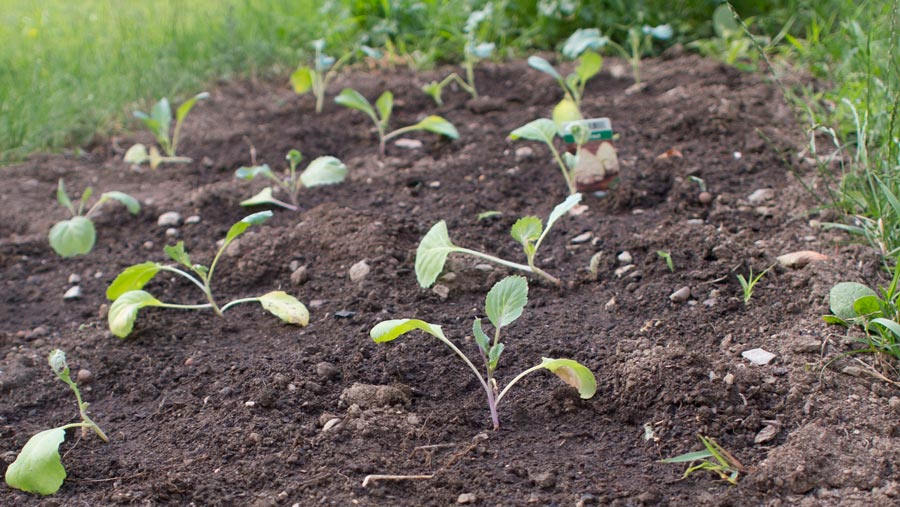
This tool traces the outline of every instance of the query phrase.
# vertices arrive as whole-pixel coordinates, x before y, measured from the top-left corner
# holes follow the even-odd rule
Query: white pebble
[[[741,356],[755,364],[760,365],[766,365],[777,356],[772,353],[760,348],[756,348],[742,352]]]
[[[82,290],[79,285],[75,285],[68,289],[63,295],[63,299],[68,300],[78,299],[82,297]]]
[[[351,281],[356,282],[363,280],[370,272],[370,267],[367,263],[365,259],[356,263],[349,269],[348,273]]]
[[[399,148],[408,149],[421,149],[423,145],[421,141],[415,139],[401,138],[396,140],[394,144]]]
[[[68,279],[68,283],[71,284],[77,284],[81,282],[81,278],[80,275],[76,274],[71,274]]]
[[[157,222],[160,227],[170,227],[179,225],[182,221],[182,217],[180,213],[174,211],[170,211],[160,215]]]
[[[672,302],[678,303],[682,303],[686,301],[690,298],[691,294],[690,287],[682,287],[670,295],[669,298]]]
[[[617,257],[618,261],[622,264],[625,265],[630,264],[633,262],[633,258],[629,251],[622,251]]]

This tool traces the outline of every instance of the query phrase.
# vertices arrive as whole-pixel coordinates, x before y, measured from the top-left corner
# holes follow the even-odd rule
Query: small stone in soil
[[[340,370],[331,363],[329,362],[323,361],[316,364],[316,373],[318,377],[327,380],[332,380],[336,378],[340,375]]]
[[[592,231],[588,231],[575,237],[570,242],[574,244],[579,244],[584,243],[590,240],[593,235]]]
[[[179,230],[173,227],[169,228],[165,231],[165,235],[168,237],[175,238],[179,236]]]
[[[442,299],[448,299],[450,289],[445,285],[440,284],[436,284],[432,289],[435,294]]]
[[[629,251],[622,251],[617,257],[617,259],[621,264],[626,265],[630,264],[633,262],[633,258]]]
[[[534,157],[534,152],[532,148],[528,146],[520,146],[515,151],[515,157],[516,161],[520,161],[529,160]]]
[[[734,384],[735,377],[732,373],[728,373],[723,377],[723,381],[724,381],[726,385],[730,386]]]
[[[148,250],[149,250],[153,249],[155,245],[153,241],[148,241],[150,240],[143,242],[143,247]]]
[[[480,264],[476,264],[474,267],[475,270],[486,272],[493,271],[493,266],[489,264],[482,263]]]
[[[708,192],[702,192],[698,195],[698,199],[701,204],[707,205],[711,203],[713,199],[712,193]]]
[[[420,141],[415,139],[401,138],[395,141],[394,145],[399,148],[408,149],[421,149],[424,144]]]
[[[753,192],[747,197],[747,201],[753,206],[759,206],[766,202],[771,200],[775,197],[775,193],[774,189],[767,188],[763,189],[758,189]]]
[[[323,425],[322,432],[327,432],[339,424],[342,421],[338,418],[331,418]]]
[[[68,283],[71,284],[77,284],[81,282],[81,277],[77,274],[72,273],[68,278]]]
[[[610,310],[611,310],[615,307],[617,303],[615,297],[611,297],[609,301],[605,304],[605,309]]]
[[[620,277],[635,267],[633,264],[627,264],[629,265],[622,266],[618,268],[613,272],[616,277]]]
[[[93,382],[94,377],[91,371],[86,369],[80,369],[76,375],[76,383],[83,385],[87,385]]]
[[[460,504],[471,504],[477,502],[477,495],[470,493],[463,493],[458,496],[457,503]]]
[[[71,300],[78,299],[82,297],[82,290],[79,285],[75,285],[67,290],[63,295],[63,299],[67,300]]]
[[[293,285],[298,286],[304,284],[309,278],[307,265],[303,265],[295,269],[290,276],[290,280]]]
[[[670,295],[669,298],[672,302],[677,303],[682,303],[688,300],[691,295],[691,291],[689,287],[682,287]]]
[[[777,435],[779,430],[777,426],[769,425],[764,428],[755,436],[754,440],[754,444],[761,444],[766,443],[774,439]]]
[[[540,472],[531,476],[530,478],[534,483],[538,487],[542,489],[550,489],[556,486],[556,477],[555,473],[551,472]]]
[[[761,348],[757,348],[742,352],[741,356],[755,364],[760,365],[766,365],[777,356]]]
[[[337,318],[350,318],[354,316],[356,312],[347,310],[340,310],[336,312],[335,311],[334,316]]]
[[[182,217],[180,213],[173,211],[169,211],[171,212],[166,212],[160,215],[157,222],[158,226],[163,227],[171,227],[179,225],[182,221]]]
[[[825,261],[829,259],[826,255],[810,250],[805,250],[788,253],[778,256],[777,260],[782,266],[790,268],[798,269],[803,267],[810,263]]]
[[[348,271],[349,277],[352,282],[357,282],[363,280],[367,276],[370,271],[370,267],[365,260],[361,260],[353,265]]]
[[[319,299],[316,299],[309,301],[309,305],[308,303],[309,308],[314,309],[320,308],[322,306],[326,303],[326,300]]]
[[[201,222],[201,217],[198,215],[193,215],[186,218],[184,223],[188,225],[197,224]]]

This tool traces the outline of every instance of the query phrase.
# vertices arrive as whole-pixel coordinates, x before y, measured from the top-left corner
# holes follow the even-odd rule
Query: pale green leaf
[[[183,241],[178,241],[175,246],[167,245],[164,248],[164,252],[173,260],[192,270],[193,265],[189,255],[185,250]]]
[[[114,200],[119,202],[125,206],[130,213],[135,214],[139,213],[141,207],[138,200],[128,194],[118,191],[110,191],[101,195],[101,201],[110,200]]]
[[[308,92],[312,87],[314,77],[313,76],[315,71],[307,66],[302,66],[293,72],[290,77],[290,82],[295,93],[299,95]]]
[[[76,215],[75,209],[65,189],[64,181],[61,177],[58,181],[58,186],[56,196],[59,203],[70,211],[72,215]]]
[[[478,214],[476,218],[478,222],[479,221],[494,217],[501,216],[502,212],[495,210],[488,210],[490,211],[485,211]]]
[[[900,324],[892,320],[883,317],[879,317],[872,320],[870,326],[874,325],[878,325],[882,326],[891,332],[894,336],[894,342],[900,339]]]
[[[354,89],[346,88],[339,93],[339,95],[335,97],[335,102],[341,105],[364,112],[368,115],[378,124],[378,120],[375,111],[367,99]]]
[[[197,101],[205,99],[209,97],[209,92],[201,92],[190,99],[181,104],[178,108],[176,112],[176,122],[182,122],[187,115],[197,102]]]
[[[433,81],[428,84],[421,87],[421,90],[433,98],[437,105],[443,105],[442,96],[442,91],[443,87],[437,81]]]
[[[283,291],[272,291],[258,298],[263,308],[287,323],[302,326],[307,326],[310,317],[309,312],[305,305],[294,297]]]
[[[108,323],[110,331],[117,337],[124,338],[128,336],[132,331],[139,310],[145,307],[152,306],[160,306],[163,304],[150,294],[142,290],[134,290],[125,293],[120,296],[113,302],[108,311]]]
[[[491,370],[495,370],[499,361],[499,359],[505,347],[503,343],[497,343],[491,347],[488,353],[488,368]]]
[[[167,98],[163,98],[154,105],[150,113],[153,124],[148,124],[148,126],[155,134],[161,145],[167,145],[169,138],[169,130],[172,114],[170,104]]]
[[[565,134],[564,128],[566,124],[584,119],[578,107],[574,101],[568,97],[566,97],[559,102],[554,108],[552,112],[552,118],[556,131],[562,135]]]
[[[878,297],[871,295],[867,295],[859,298],[854,301],[853,306],[854,313],[858,316],[872,317],[881,316],[882,313]]]
[[[69,370],[66,360],[65,352],[59,349],[54,349],[48,356],[48,364],[57,376],[63,377],[64,376],[68,376]]]
[[[251,180],[258,176],[275,177],[271,169],[267,164],[248,167],[242,166],[235,171],[235,176],[240,179]]]
[[[424,130],[448,137],[452,139],[456,139],[460,136],[454,125],[442,117],[435,115],[431,115],[411,127],[411,128],[419,130]]]
[[[522,139],[536,141],[541,141],[551,146],[557,131],[556,126],[552,120],[543,118],[532,121],[512,131],[509,136],[512,140]]]
[[[486,297],[485,310],[488,318],[495,328],[501,328],[515,321],[522,313],[527,302],[528,288],[527,280],[521,276],[509,276],[494,285]]]
[[[160,270],[160,265],[154,262],[148,262],[143,263],[130,266],[121,272],[110,285],[106,292],[106,297],[110,300],[115,300],[127,292],[142,289]]]
[[[690,462],[713,457],[713,453],[705,449],[704,450],[687,453],[658,461],[662,463],[681,463]]]
[[[137,164],[139,165],[149,161],[150,157],[146,147],[142,144],[135,144],[128,149],[125,154],[124,159],[125,163]]]
[[[379,115],[381,124],[387,127],[391,116],[393,108],[393,94],[389,91],[385,91],[377,98],[375,105]]]
[[[90,219],[82,216],[76,216],[71,219],[56,223],[51,229],[49,233],[49,242],[54,251],[59,255],[63,257],[68,257],[87,254],[91,251],[95,243],[96,235],[94,226]]]
[[[227,233],[224,242],[223,249],[236,238],[242,234],[252,225],[257,225],[261,224],[274,215],[272,211],[262,211],[247,216],[242,219],[231,227]]]
[[[415,270],[418,282],[422,288],[430,287],[435,281],[443,269],[447,256],[458,248],[450,240],[446,222],[442,220],[435,224],[422,239],[417,249],[415,264]]]
[[[340,183],[346,178],[348,171],[346,165],[334,156],[323,156],[317,158],[310,163],[300,176],[300,179],[304,187],[313,187],[321,185],[327,185]]]
[[[596,392],[597,386],[595,377],[590,370],[576,361],[569,359],[562,359],[542,358],[541,366],[551,371],[567,384],[577,389],[582,399],[590,399]]]
[[[543,224],[541,218],[530,216],[519,218],[512,227],[510,233],[514,239],[525,247],[532,245],[540,236],[543,230]]]
[[[739,32],[740,28],[735,20],[730,8],[727,4],[723,3],[717,7],[713,14],[712,24],[715,31],[718,36],[723,39],[727,39],[733,35]]]
[[[853,308],[854,302],[861,297],[866,296],[877,296],[874,290],[862,284],[855,282],[841,282],[832,287],[829,295],[831,311],[838,317],[844,320],[850,320],[858,316]]]
[[[273,196],[273,189],[270,187],[266,187],[252,197],[242,201],[238,204],[245,207],[256,206],[266,204],[283,204]]]
[[[577,193],[569,196],[561,203],[554,207],[548,218],[543,236],[550,230],[557,220],[567,213],[578,204],[582,201],[582,194]]]
[[[821,318],[828,324],[838,325],[849,326],[848,322],[836,316],[832,315],[825,315]]]
[[[594,28],[576,30],[565,42],[561,53],[569,59],[574,59],[586,51],[590,49],[596,50],[606,45],[609,41],[608,37],[601,35],[600,29]]]
[[[483,42],[485,43],[471,44],[467,44],[465,50],[468,54],[476,58],[481,59],[489,58],[493,54],[496,47],[495,43]]]
[[[380,322],[371,329],[370,336],[376,344],[391,341],[413,330],[421,330],[446,342],[447,340],[442,331],[440,326],[416,319],[394,319]]]
[[[61,486],[66,476],[66,472],[62,464],[58,449],[65,438],[65,430],[61,428],[53,428],[36,434],[29,439],[14,462],[7,469],[5,475],[6,482],[9,486],[23,491],[45,495],[55,494]]]
[[[527,61],[528,65],[535,69],[548,74],[558,80],[562,80],[562,77],[550,63],[544,59],[538,56],[533,56],[528,57]]]
[[[483,330],[483,329],[480,317],[473,320],[473,336],[477,344],[482,351],[486,354],[488,354],[490,347],[490,339]]]
[[[578,64],[575,69],[575,73],[582,84],[586,82],[597,74],[601,70],[603,61],[602,57],[598,54],[592,51],[585,51],[582,55]]]

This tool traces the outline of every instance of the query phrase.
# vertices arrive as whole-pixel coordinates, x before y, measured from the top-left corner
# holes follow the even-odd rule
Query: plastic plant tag
[[[612,127],[609,118],[595,118],[591,119],[568,122],[562,125],[560,133],[567,145],[569,153],[579,152],[574,163],[573,171],[576,190],[582,192],[604,191],[608,190],[613,181],[618,177],[620,169],[616,150],[612,143],[613,135]],[[581,149],[577,150],[577,144],[581,144]]]
[[[583,127],[586,134],[585,142],[605,140],[611,140],[613,137],[613,133],[610,119],[604,117],[577,121],[565,123],[562,127],[561,131],[564,142],[570,144],[576,143],[576,133],[579,129],[574,127]]]

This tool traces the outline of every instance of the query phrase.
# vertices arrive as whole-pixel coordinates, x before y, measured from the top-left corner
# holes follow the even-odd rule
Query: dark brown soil
[[[186,123],[183,148],[195,163],[134,172],[121,161],[122,147],[152,140],[144,133],[99,144],[89,154],[39,157],[5,170],[0,216],[0,263],[4,305],[0,306],[0,468],[4,469],[31,435],[77,417],[70,391],[53,378],[44,358],[53,347],[65,349],[73,369],[90,369],[95,379],[83,389],[95,419],[111,437],[109,445],[71,433],[62,449],[69,476],[58,495],[45,499],[0,487],[0,505],[296,505],[443,506],[474,498],[473,505],[896,505],[900,500],[900,401],[895,388],[866,374],[865,366],[839,354],[855,347],[843,330],[823,324],[829,286],[842,279],[883,282],[875,256],[814,225],[823,220],[781,156],[802,143],[802,133],[776,87],[757,77],[695,56],[643,63],[644,89],[630,90],[630,78],[614,77],[615,60],[587,87],[585,111],[614,121],[623,177],[607,197],[586,196],[587,212],[562,218],[539,253],[539,264],[566,282],[562,290],[533,279],[525,315],[510,327],[499,376],[502,383],[543,356],[575,358],[596,372],[600,389],[588,402],[548,374],[531,375],[501,407],[502,431],[492,432],[483,393],[467,368],[434,339],[418,334],[376,346],[367,333],[383,319],[415,317],[441,324],[449,337],[471,352],[471,319],[481,315],[486,291],[508,272],[484,267],[469,257],[451,257],[446,297],[418,287],[412,267],[418,241],[435,222],[446,218],[454,243],[519,261],[522,253],[507,232],[519,215],[546,216],[566,195],[565,185],[544,146],[505,138],[513,128],[548,114],[560,95],[555,83],[520,63],[481,66],[476,76],[485,99],[473,104],[459,90],[445,93],[446,104],[438,109],[416,87],[442,74],[402,70],[361,72],[343,76],[331,91],[352,85],[371,98],[390,88],[398,99],[393,125],[411,124],[424,114],[442,114],[458,126],[462,138],[453,142],[423,133],[417,151],[390,145],[382,163],[368,118],[331,103],[316,116],[312,97],[297,97],[281,83],[223,83]],[[351,168],[348,182],[304,191],[300,213],[277,210],[274,219],[247,233],[218,269],[215,287],[223,300],[285,289],[312,307],[308,328],[287,327],[255,305],[238,306],[220,318],[209,312],[144,309],[129,339],[114,338],[101,317],[105,288],[123,267],[148,260],[165,261],[162,246],[175,241],[156,220],[166,210],[202,218],[176,230],[194,258],[208,262],[228,227],[249,212],[236,204],[263,186],[233,179],[233,170],[249,162],[249,141],[262,161],[279,168],[288,149],[300,148],[307,159],[335,154]],[[96,220],[99,239],[92,254],[61,260],[47,245],[46,232],[66,214],[53,200],[60,176],[71,190],[126,191],[145,206],[137,218],[110,204]],[[685,466],[658,463],[659,459],[699,449],[697,433],[714,437],[749,469],[734,488],[703,472],[680,481]],[[745,307],[736,275],[764,270],[782,253],[810,249],[829,254],[830,260],[800,269],[772,268]],[[163,301],[201,302],[192,285],[163,276],[146,287]],[[778,355],[768,366],[752,365],[740,353],[759,347]],[[361,483],[368,474],[435,475],[430,479]],[[82,299],[63,301],[71,274],[81,276]],[[689,175],[704,179],[715,199],[704,206]],[[348,268],[364,259],[372,269],[362,281],[350,282]],[[747,197],[757,189],[773,189],[771,200],[751,204]],[[668,297],[683,286],[690,289],[689,301],[675,303]],[[294,285],[291,273],[306,265],[309,280]],[[671,273],[656,251],[670,252],[676,269]],[[597,277],[588,272],[591,257],[601,252]],[[635,267],[617,275],[627,250]],[[477,221],[478,213],[501,210],[501,217]],[[809,165],[793,167],[816,185]],[[523,145],[534,149],[531,159],[515,156]],[[684,157],[657,158],[673,148]],[[773,438],[755,444],[762,430]],[[587,231],[591,240],[572,242]]]

